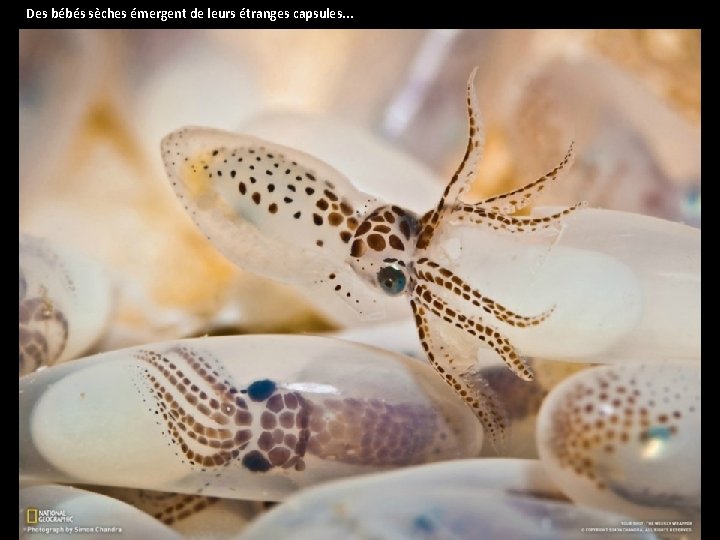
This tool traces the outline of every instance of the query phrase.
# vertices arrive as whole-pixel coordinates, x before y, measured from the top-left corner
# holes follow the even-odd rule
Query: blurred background
[[[395,203],[405,206],[404,193],[430,208],[458,164],[466,145],[465,84],[472,67],[479,66],[476,84],[487,135],[485,155],[471,196],[478,198],[527,183],[556,165],[574,138],[578,152],[574,168],[538,204],[569,204],[586,199],[594,206],[641,213],[700,227],[700,32],[696,30],[134,30],[119,31],[23,30],[19,31],[19,205],[20,231],[57,241],[99,261],[111,273],[116,285],[116,316],[100,350],[203,333],[326,330],[350,324],[345,316],[328,312],[294,290],[237,269],[216,252],[184,214],[169,187],[160,161],[159,140],[167,133],[187,123],[232,130],[269,123],[298,126],[305,139],[315,133],[353,133],[356,139],[337,136],[316,154],[352,177],[353,166],[369,160],[366,143],[390,152],[369,166],[404,171],[393,184]]]

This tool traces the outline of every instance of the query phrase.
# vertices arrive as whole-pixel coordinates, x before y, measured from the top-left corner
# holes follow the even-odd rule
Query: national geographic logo
[[[63,510],[48,510],[29,507],[25,512],[25,519],[26,525],[48,524],[55,523],[73,523],[73,516],[69,515]]]
[[[74,516],[70,515],[65,510],[49,509],[42,509],[33,507],[29,507],[24,509],[25,524],[23,531],[30,534],[42,534],[47,535],[56,534],[90,534],[94,537],[100,534],[122,534],[123,528],[119,526],[109,525],[78,524],[74,522]]]

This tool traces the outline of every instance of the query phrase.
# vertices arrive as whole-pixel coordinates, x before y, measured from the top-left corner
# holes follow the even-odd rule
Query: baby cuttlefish
[[[462,196],[472,183],[485,139],[474,87],[475,69],[467,82],[469,136],[465,155],[435,208],[420,216],[399,206],[387,204],[356,189],[346,177],[323,162],[302,152],[253,137],[204,128],[184,128],[167,135],[162,142],[162,156],[173,188],[196,223],[224,254],[241,267],[287,282],[328,288],[343,298],[364,319],[378,314],[377,296],[369,291],[375,288],[390,296],[407,295],[423,348],[434,369],[475,412],[494,444],[502,440],[507,422],[501,403],[473,367],[455,360],[468,356],[467,345],[450,334],[458,331],[473,342],[491,347],[519,378],[529,381],[534,377],[528,365],[498,328],[474,314],[479,308],[492,318],[518,328],[539,325],[553,314],[554,306],[539,314],[528,316],[518,314],[483,294],[459,274],[432,258],[431,251],[436,232],[444,223],[486,226],[506,233],[529,233],[558,225],[558,221],[584,204],[580,203],[549,216],[537,218],[510,215],[525,207],[571,163],[573,144],[557,167],[524,187],[471,204],[462,202]]]

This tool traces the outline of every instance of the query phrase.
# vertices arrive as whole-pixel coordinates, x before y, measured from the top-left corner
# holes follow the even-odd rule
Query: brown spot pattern
[[[382,235],[373,233],[373,234],[368,235],[367,239],[367,243],[371,249],[377,251],[381,251],[385,249],[386,243],[385,239]]]
[[[679,409],[679,396],[674,396],[670,388],[659,389],[650,383],[643,387],[633,378],[627,386],[616,369],[612,368],[596,368],[591,379],[586,378],[567,390],[564,395],[548,412],[551,422],[551,430],[547,438],[551,453],[561,466],[592,481],[598,489],[606,489],[612,480],[604,477],[603,471],[612,471],[615,467],[610,463],[620,446],[635,446],[635,454],[642,455],[644,446],[655,437],[663,445],[681,429],[677,421],[687,411]],[[601,395],[605,395],[601,407],[596,406]],[[661,399],[653,399],[659,392]]]
[[[460,329],[490,346],[505,362],[511,370],[524,380],[533,380],[533,375],[525,361],[519,356],[507,338],[500,334],[495,328],[483,324],[475,319],[462,315],[451,316],[448,312],[449,307],[445,301],[436,296],[432,302],[427,302],[422,296],[428,289],[422,284],[415,284],[413,293],[414,298],[430,312],[444,321]]]
[[[510,216],[486,210],[485,208],[473,205],[462,205],[453,211],[452,218],[461,221],[466,221],[475,224],[486,225],[495,230],[504,230],[512,233],[533,232],[555,226],[560,226],[562,218],[585,206],[585,203],[580,202],[564,210],[548,216],[540,218],[518,217]]]
[[[380,206],[367,215],[355,230],[353,237],[355,239],[353,246],[357,245],[351,252],[351,256],[359,259],[365,252],[364,247],[368,247],[376,252],[383,252],[389,247],[399,253],[392,254],[399,258],[406,258],[406,244],[400,239],[401,235],[409,240],[414,231],[416,218],[411,213],[396,206]]]
[[[145,490],[113,490],[108,494],[128,503],[167,525],[172,525],[200,512],[206,508],[217,503],[219,498],[200,495],[193,495]]]
[[[338,229],[338,235],[342,243],[348,243],[353,231],[358,224],[353,205],[345,199],[341,200],[336,191],[335,185],[331,181],[317,178],[316,173],[289,159],[280,152],[266,152],[263,146],[251,146],[234,148],[219,147],[212,150],[195,164],[190,165],[193,173],[204,173],[212,182],[231,182],[237,189],[241,196],[249,195],[250,199],[255,205],[259,205],[265,200],[269,214],[279,216],[291,216],[295,219],[301,219],[304,209],[314,206],[317,212],[305,212],[306,219],[311,219],[316,226],[323,226],[326,222]],[[166,166],[175,166],[175,161],[173,156],[164,155]],[[320,190],[318,185],[320,179],[326,188],[322,190],[322,197],[316,198]],[[252,190],[248,190],[248,185],[252,185]]]

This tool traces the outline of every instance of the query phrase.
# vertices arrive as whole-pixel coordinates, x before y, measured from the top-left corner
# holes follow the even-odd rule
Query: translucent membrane
[[[479,455],[483,431],[471,412],[430,368],[413,360],[380,350],[327,338],[294,336],[234,336],[177,341],[113,351],[29,375],[20,379],[20,472],[23,479],[120,486],[260,500],[279,500],[299,487],[333,478],[427,462]]]
[[[580,538],[582,527],[619,527],[624,518],[616,514],[574,506],[561,496],[543,473],[538,461],[482,459],[461,461],[417,467],[385,474],[340,481],[303,491],[256,520],[239,536],[243,540],[272,538],[315,539],[347,539],[381,538],[406,539],[428,538],[479,539],[514,538]],[[627,532],[604,532],[603,538],[628,538]],[[637,534],[631,538],[654,538],[653,534]]]
[[[435,260],[446,265],[486,296],[523,315],[536,315],[555,306],[553,313],[537,327],[517,328],[497,320],[496,326],[525,355],[547,358],[612,363],[635,361],[660,362],[664,360],[698,361],[700,357],[700,231],[684,225],[641,215],[598,209],[581,209],[564,219],[564,226],[558,231],[542,231],[526,234],[512,234],[480,226],[445,226],[432,251]],[[544,208],[535,210],[535,215],[545,215],[557,209]]]
[[[664,364],[629,364],[617,366],[605,366],[583,371],[568,378],[551,391],[539,413],[537,439],[539,454],[548,474],[569,497],[579,503],[625,513],[646,520],[685,519],[696,520],[699,515],[700,499],[700,366]]]

